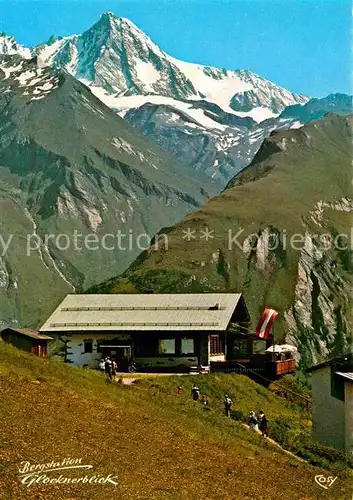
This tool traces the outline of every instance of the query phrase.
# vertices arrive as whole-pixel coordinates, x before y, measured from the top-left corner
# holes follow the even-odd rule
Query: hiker
[[[259,423],[259,430],[260,430],[263,437],[268,437],[267,420],[267,419],[263,411],[260,411],[258,419]]]
[[[248,419],[248,424],[250,428],[258,432],[259,431],[258,426],[258,420],[254,411],[250,411]]]
[[[117,364],[115,360],[112,360],[112,377],[115,381],[115,379],[117,372]]]
[[[194,401],[198,401],[200,396],[200,390],[195,383],[191,391],[191,394]]]
[[[206,406],[209,404],[209,400],[208,400],[207,396],[203,395],[201,399],[201,403]]]
[[[230,412],[232,404],[232,401],[230,397],[226,394],[224,398],[224,402],[225,412],[227,417],[230,417]]]
[[[105,370],[106,378],[110,380],[111,382],[112,378],[112,363],[109,357],[107,357],[105,361]]]

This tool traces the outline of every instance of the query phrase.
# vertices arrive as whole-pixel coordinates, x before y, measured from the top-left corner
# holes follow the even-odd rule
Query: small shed
[[[347,455],[352,456],[353,450],[353,354],[348,354],[344,356],[335,358],[328,361],[312,367],[307,371],[312,374],[313,428],[313,436],[315,440],[323,444],[334,447],[347,453]]]
[[[34,354],[41,357],[48,357],[47,344],[48,340],[52,340],[52,337],[46,336],[35,330],[29,329],[5,328],[1,333],[1,337],[5,342],[10,344],[20,349]]]

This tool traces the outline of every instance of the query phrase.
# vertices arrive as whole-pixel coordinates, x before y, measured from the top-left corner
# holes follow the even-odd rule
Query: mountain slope
[[[141,254],[122,277],[105,283],[93,290],[107,292],[127,280],[131,281],[135,287],[154,289],[159,292],[217,290],[243,292],[251,315],[254,326],[265,304],[271,305],[281,313],[276,330],[278,339],[299,345],[302,365],[306,366],[323,357],[343,351],[351,340],[353,267],[350,232],[353,203],[351,177],[351,152],[352,118],[329,115],[323,119],[295,130],[274,132],[265,141],[251,164],[231,181],[225,191],[198,210],[187,215],[184,220],[167,231],[167,243],[157,249],[153,246]]]
[[[161,149],[105,106],[83,85],[65,72],[38,65],[36,60],[24,60],[16,56],[0,58],[0,192],[3,211],[1,221],[5,243],[14,234],[9,251],[2,259],[1,297],[6,312],[1,316],[2,322],[18,321],[23,325],[30,323],[34,327],[48,314],[65,292],[88,285],[123,270],[140,251],[139,244],[145,247],[149,237],[164,226],[175,222],[219,190],[219,186],[198,174],[197,178],[190,168],[171,158]],[[35,275],[41,282],[36,294],[31,293]],[[29,251],[32,264],[29,270],[29,259],[23,258]],[[35,233],[44,241],[39,244]],[[139,234],[146,235],[137,241]]]
[[[193,377],[160,377],[123,387],[106,384],[102,375],[92,370],[83,370],[29,355],[2,343],[0,347],[0,419],[7,424],[0,429],[0,457],[2,468],[0,479],[0,491],[6,495],[0,498],[61,500],[74,498],[94,500],[120,498],[127,500],[141,498],[161,500],[195,500],[212,499],[233,500],[235,490],[238,498],[259,500],[316,498],[320,487],[312,480],[316,474],[335,475],[332,463],[332,472],[300,461],[268,443],[255,433],[245,429],[240,423],[223,416],[222,400],[224,392],[237,396],[238,406],[245,413],[254,404],[265,411],[273,428],[274,421],[287,422],[296,436],[307,436],[310,423],[307,413],[298,406],[289,403],[244,377],[223,374]],[[115,477],[118,486],[95,484],[33,484],[27,488],[19,483],[20,463],[28,460],[31,464],[43,464],[65,459],[82,459],[82,464],[92,465],[92,470],[80,471],[67,470],[48,473],[52,478],[60,477],[105,476],[110,474]],[[340,500],[348,498],[350,473],[340,468],[339,478],[330,498]],[[193,383],[199,384],[202,391],[210,396],[210,411],[206,411],[188,396]],[[176,389],[181,384],[185,389],[185,395],[176,395]],[[80,449],[76,446],[80,438]],[[110,446],[102,446],[106,441]]]
[[[171,154],[189,165],[196,170],[220,181],[224,185],[236,173],[249,163],[261,140],[253,135],[252,130],[256,130],[256,123],[250,118],[240,118],[224,112],[214,104],[209,112],[209,106],[202,101],[189,102],[183,111],[172,105],[145,104],[138,108],[131,109],[124,114],[124,118],[132,124],[145,135],[150,137]],[[208,126],[207,120],[212,123],[213,128]]]
[[[225,184],[236,174],[250,163],[263,141],[273,130],[294,128],[298,128],[312,120],[322,118],[326,113],[331,112],[343,114],[349,114],[353,112],[352,97],[344,94],[333,94],[321,99],[311,99],[304,105],[297,105],[286,107],[278,117],[266,119],[258,123],[249,117],[239,117],[224,111],[218,106],[204,101],[190,101],[182,103],[175,101],[164,104],[162,99],[159,104],[156,98],[150,98],[151,103],[143,104],[135,102],[138,107],[120,111],[121,115],[145,135],[152,138],[172,155],[179,158],[194,168]]]
[[[331,94],[321,99],[313,98],[303,105],[295,105],[289,106],[283,110],[279,117],[285,119],[292,119],[299,121],[303,124],[307,123],[310,121],[322,118],[326,113],[351,114],[353,110],[352,96],[350,96],[345,94],[338,93],[334,94]]]
[[[32,49],[32,55],[37,54],[42,63],[65,70],[91,88],[92,92],[105,104],[127,119],[145,135],[150,135],[168,152],[182,151],[182,160],[199,172],[203,172],[225,185],[233,175],[250,162],[265,136],[267,129],[252,136],[248,127],[249,123],[255,124],[275,117],[289,105],[303,105],[309,98],[291,92],[249,71],[243,70],[228,70],[180,61],[168,55],[128,19],[120,18],[109,12],[103,14],[97,23],[80,35],[63,37]],[[160,106],[168,120],[177,114],[183,115],[171,129],[170,124],[159,121],[161,126],[150,132],[140,125],[141,118],[145,122],[145,104],[148,108],[150,103]],[[190,123],[185,128],[185,116]],[[3,48],[0,42],[0,55]]]
[[[32,48],[32,54],[38,54],[41,63],[64,69],[89,87],[99,99],[126,119],[145,135],[150,136],[169,153],[182,159],[185,163],[225,185],[229,180],[251,161],[264,139],[272,130],[300,126],[310,120],[320,118],[327,112],[351,112],[352,107],[348,96],[329,96],[324,99],[313,99],[301,110],[309,98],[290,92],[247,70],[227,70],[180,61],[168,55],[128,19],[118,18],[111,12],[103,14],[97,23],[80,35],[66,36]],[[4,37],[6,42],[0,43],[0,53],[18,53],[27,58],[30,51],[21,47],[12,39]]]

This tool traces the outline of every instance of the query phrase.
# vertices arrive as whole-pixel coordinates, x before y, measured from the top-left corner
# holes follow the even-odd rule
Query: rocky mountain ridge
[[[102,14],[98,22],[82,34],[64,38],[49,45],[40,46],[35,49],[39,57],[48,64],[64,68],[75,77],[100,88],[111,96],[156,95],[173,98],[178,100],[203,99],[239,112],[247,112],[260,106],[277,114],[290,104],[305,103],[308,98],[290,92],[246,70],[237,70],[233,71],[183,62],[168,55],[131,21],[125,18],[119,18],[110,12]]]
[[[249,117],[242,118],[223,111],[219,106],[202,101],[190,101],[186,109],[181,110],[173,104],[145,104],[139,107],[130,109],[123,113],[124,118],[145,135],[152,138],[172,155],[182,160],[198,171],[204,172],[212,178],[218,180],[225,185],[231,178],[249,164],[265,139],[273,131],[299,128],[310,121],[321,118],[328,112],[333,112],[341,114],[350,114],[353,109],[351,96],[340,94],[333,94],[322,99],[311,99],[304,105],[297,105],[286,107],[278,117],[269,118],[258,123]],[[195,115],[203,110],[203,118]]]
[[[291,343],[299,347],[302,369],[327,357],[341,354],[352,346],[353,300],[352,287],[353,253],[350,240],[353,203],[351,176],[351,154],[352,118],[330,114],[320,120],[312,122],[298,129],[273,132],[265,141],[251,164],[233,179],[224,191],[201,208],[188,214],[181,222],[166,230],[169,245],[156,248],[152,245],[149,250],[142,253],[123,275],[95,287],[92,291],[108,292],[133,286],[136,291],[148,288],[160,292],[190,292],[213,291],[242,292],[248,305],[254,327],[265,305],[269,305],[281,313],[275,323],[277,341]],[[161,234],[155,240],[164,242]]]
[[[264,140],[272,130],[300,127],[309,120],[321,118],[328,111],[349,113],[352,108],[351,98],[347,96],[330,96],[324,99],[313,99],[293,93],[247,70],[227,70],[179,61],[167,54],[130,20],[116,17],[113,13],[107,12],[90,28],[80,35],[74,35],[51,40],[31,49],[25,49],[8,37],[0,38],[0,52],[13,53],[17,51],[23,57],[37,54],[41,63],[63,69],[88,86],[97,97],[127,120],[145,135],[149,136],[168,152],[181,159],[190,166],[224,185],[243,168],[249,164]]]
[[[1,56],[0,61],[0,192],[2,242],[10,242],[9,251],[1,257],[1,279],[2,322],[26,324],[29,319],[34,326],[48,314],[63,294],[95,283],[103,276],[110,277],[114,271],[123,271],[160,228],[178,220],[218,191],[220,187],[206,177],[195,175],[189,167],[171,158],[160,148],[108,108],[91,93],[89,89],[66,72],[42,65],[35,59],[23,59],[18,56]],[[142,234],[140,246],[135,238]],[[36,295],[31,292],[36,281]]]
[[[176,115],[184,115],[180,120],[175,120],[172,138],[158,130],[154,137],[163,137],[158,143],[169,152],[179,149],[186,153],[184,158],[189,157],[188,164],[224,184],[244,166],[248,164],[257,150],[265,133],[259,132],[255,137],[249,136],[248,123],[256,124],[268,118],[275,117],[289,105],[306,103],[309,98],[291,92],[247,70],[228,70],[180,61],[167,54],[131,21],[108,12],[103,14],[97,23],[80,35],[62,37],[29,49],[18,48],[18,53],[23,57],[38,55],[41,63],[63,69],[88,86],[99,99],[123,117],[128,114],[129,121],[147,136],[146,128],[140,128],[141,117],[144,113],[144,105],[154,104],[163,107],[168,121]],[[237,151],[233,147],[240,144]]]

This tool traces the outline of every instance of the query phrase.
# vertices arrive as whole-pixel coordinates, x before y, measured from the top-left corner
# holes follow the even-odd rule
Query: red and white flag
[[[273,309],[269,308],[266,307],[257,325],[256,332],[256,336],[258,337],[266,340],[268,337],[272,326],[274,321],[278,315],[279,313]]]

